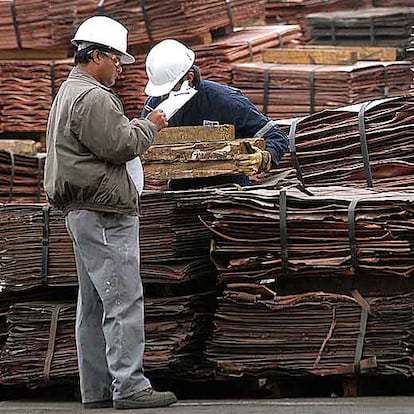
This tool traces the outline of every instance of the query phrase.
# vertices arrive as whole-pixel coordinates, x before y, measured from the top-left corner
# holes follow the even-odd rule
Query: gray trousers
[[[143,358],[145,342],[144,329],[144,313],[143,292],[139,264],[139,226],[138,217],[125,215],[84,210],[70,211],[66,217],[66,225],[73,243],[77,267],[79,287],[76,322],[76,336],[82,403],[124,398],[151,386],[149,380],[143,375]]]

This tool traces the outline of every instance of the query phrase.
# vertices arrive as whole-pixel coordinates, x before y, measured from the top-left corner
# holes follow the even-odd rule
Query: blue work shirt
[[[194,85],[199,92],[177,112],[168,122],[168,126],[211,126],[225,124],[231,124],[235,126],[235,138],[248,138],[259,137],[265,139],[265,148],[271,155],[273,166],[278,166],[281,158],[287,149],[288,141],[285,134],[276,123],[257,109],[250,100],[237,89],[207,80],[203,80]],[[204,185],[215,185],[230,182],[236,182],[240,184],[248,184],[248,178],[244,176],[230,177],[219,176],[209,178]],[[162,97],[147,97],[142,114],[144,117],[162,101]],[[171,180],[184,182],[186,180]],[[203,180],[198,178],[197,181],[202,182]]]

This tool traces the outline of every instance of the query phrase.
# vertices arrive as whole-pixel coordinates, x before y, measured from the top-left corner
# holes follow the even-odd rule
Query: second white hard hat
[[[94,16],[84,21],[78,28],[74,37],[71,41],[76,47],[83,42],[89,42],[91,43],[105,46],[114,50],[121,54],[121,64],[130,64],[135,62],[135,58],[127,52],[127,38],[128,30],[120,23],[115,20],[105,16]]]
[[[145,88],[145,93],[149,96],[159,97],[168,94],[185,74],[189,71],[195,60],[195,53],[180,42],[173,39],[166,39],[154,46],[150,51],[146,59],[146,72],[149,80]]]

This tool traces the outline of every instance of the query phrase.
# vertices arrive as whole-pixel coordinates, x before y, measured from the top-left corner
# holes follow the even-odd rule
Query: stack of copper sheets
[[[12,291],[18,291],[43,286],[52,286],[57,287],[77,285],[76,268],[71,241],[67,233],[62,213],[41,204],[7,204],[0,206],[0,250],[2,254],[0,261],[1,266],[0,287]]]
[[[44,201],[43,176],[44,157],[41,153],[37,156],[28,156],[15,154],[11,151],[0,150],[0,202],[21,202],[23,203]]]
[[[37,384],[51,380],[66,380],[78,375],[75,340],[75,316],[76,306],[74,302],[66,303],[43,302],[34,302],[16,303],[11,306],[8,315],[9,330],[0,359],[0,383],[10,384],[27,383]],[[146,345],[144,360],[144,368],[152,377],[169,375],[199,378],[212,372],[202,359],[205,343],[209,330],[214,310],[216,294],[214,290],[207,291],[207,283],[203,291],[193,292],[188,295],[177,295],[164,298],[145,298],[145,323]],[[4,333],[0,332],[0,340],[4,340]]]
[[[407,93],[410,89],[412,79],[411,62],[371,62],[365,61],[349,65],[274,64],[262,63],[244,63],[235,65],[233,71],[233,86],[240,88],[245,95],[264,112],[274,119],[302,116],[318,111],[389,96],[396,96]]]
[[[370,372],[382,375],[403,375],[409,377],[414,376],[414,370],[411,362],[414,343],[413,331],[414,321],[412,310],[414,303],[414,294],[375,298],[371,298],[368,302],[363,299],[359,302],[350,296],[330,294],[321,292],[311,292],[300,295],[278,296],[258,285],[246,286],[235,284],[233,288],[229,288],[219,300],[219,305],[214,321],[214,331],[207,347],[207,355],[209,360],[215,363],[218,375],[229,376],[268,376],[280,374],[293,376],[304,375],[365,374]]]
[[[257,1],[247,0],[233,0],[229,2],[222,0],[211,0],[207,2],[199,0],[189,3],[185,0],[177,0],[166,2],[161,2],[154,0],[139,3],[131,0],[91,0],[78,0],[70,2],[65,2],[61,0],[15,0],[11,2],[0,2],[0,49],[45,49],[51,47],[68,47],[70,40],[81,22],[88,17],[98,14],[103,14],[116,19],[125,25],[129,31],[129,45],[136,46],[147,46],[151,43],[170,37],[184,40],[204,35],[215,29],[231,26],[235,21],[253,17],[261,17],[264,13],[264,0]]]
[[[366,274],[374,274],[378,276],[410,277],[414,275],[414,264],[412,253],[414,246],[414,192],[376,192],[372,190],[343,187],[309,187],[306,193],[294,188],[286,191],[255,189],[241,191],[233,190],[223,190],[221,196],[216,195],[208,203],[208,211],[215,217],[207,224],[216,239],[210,255],[219,271],[218,280],[226,283],[239,281],[266,284],[277,284],[280,278],[290,279],[320,277],[361,277]]]
[[[341,11],[329,13],[316,13],[308,15],[306,20],[313,43],[320,44],[343,45],[353,45],[392,46],[405,48],[407,45],[410,29],[414,22],[414,7],[399,8],[385,7],[383,8],[369,8],[361,10],[355,10]]]
[[[412,26],[411,31],[410,39],[409,44],[407,48],[407,58],[413,62],[413,66],[414,64],[414,26]]]
[[[282,158],[281,168],[295,168],[299,179],[306,185],[352,185],[366,187],[397,189],[414,189],[414,156],[412,134],[414,126],[414,97],[401,98],[375,101],[331,111],[321,112],[302,119],[290,121],[290,152]]]
[[[39,131],[44,131],[46,128],[47,119],[52,100],[51,91],[51,67],[50,62],[46,61],[0,61],[0,98],[2,105],[0,116],[0,131],[26,131],[30,132]]]
[[[299,24],[303,27],[305,27],[305,19],[308,14],[322,11],[331,12],[336,10],[356,8],[371,4],[369,0],[266,0],[266,10],[265,15],[266,21],[270,23],[281,22],[292,24]]]
[[[231,68],[233,64],[241,62],[256,61],[260,60],[265,49],[282,46],[287,47],[299,42],[302,35],[299,26],[291,25],[280,25],[276,26],[256,26],[244,28],[228,35],[224,36],[208,45],[195,46],[194,50],[196,53],[196,64],[200,67],[202,76],[205,80],[206,79],[229,85],[231,82]]]
[[[170,260],[196,259],[208,256],[210,235],[199,219],[198,215],[205,216],[205,210],[201,203],[212,193],[207,190],[193,190],[195,191],[170,192],[144,192],[142,199],[141,240],[141,257],[144,262],[153,263]]]
[[[0,356],[0,383],[16,384],[21,383],[38,383],[65,378],[69,379],[75,377],[78,371],[77,366],[76,350],[74,334],[74,323],[76,310],[74,303],[29,302],[12,305],[8,316],[9,332],[6,343]]]

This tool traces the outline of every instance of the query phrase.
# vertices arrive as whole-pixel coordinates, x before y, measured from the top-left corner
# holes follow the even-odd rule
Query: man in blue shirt
[[[165,99],[172,90],[179,90],[184,82],[197,90],[196,94],[168,120],[168,126],[211,126],[223,124],[231,124],[235,126],[235,138],[250,138],[257,137],[265,139],[265,150],[254,147],[254,153],[250,154],[239,155],[238,160],[240,168],[245,175],[237,176],[224,176],[210,177],[203,179],[198,178],[194,184],[194,179],[174,180],[170,182],[170,189],[182,189],[230,183],[248,184],[248,174],[255,170],[268,171],[273,167],[277,167],[281,158],[287,149],[288,143],[286,136],[276,123],[261,112],[237,89],[207,80],[201,80],[200,71],[194,64],[195,58],[195,53],[180,42],[172,39],[167,39],[154,46],[150,51],[146,60],[146,67],[148,82],[144,92],[149,96],[146,100],[142,116],[146,116]]]

